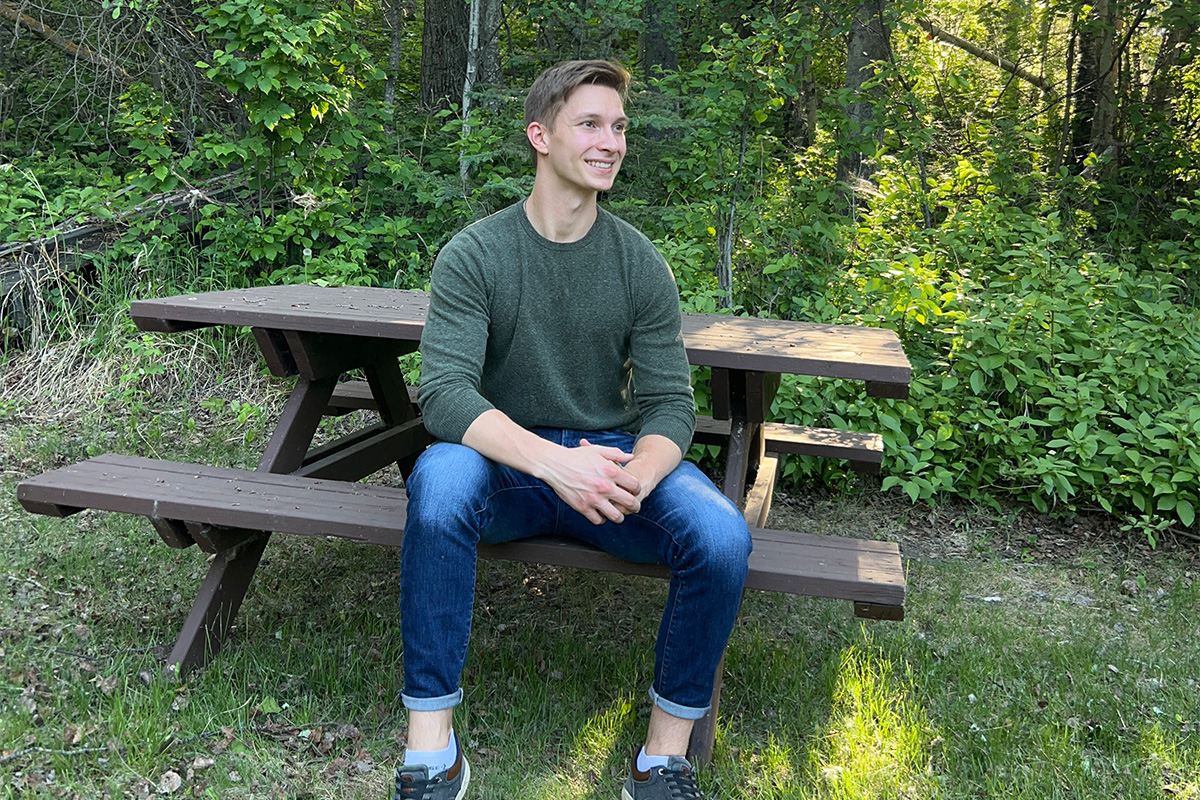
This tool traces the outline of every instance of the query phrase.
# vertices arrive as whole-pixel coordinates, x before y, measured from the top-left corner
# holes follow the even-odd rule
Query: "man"
[[[624,98],[630,75],[619,65],[602,61],[561,62],[536,78],[525,104],[526,134],[536,162],[535,186],[527,199],[466,228],[441,250],[433,272],[430,310],[422,341],[423,367],[420,400],[426,426],[439,441],[421,455],[407,484],[410,500],[402,553],[401,616],[405,683],[402,698],[409,711],[408,750],[396,774],[395,799],[462,800],[471,774],[452,726],[452,709],[463,697],[459,682],[467,651],[475,580],[476,545],[550,533],[575,537],[628,560],[669,564],[673,576],[657,640],[652,710],[646,743],[634,757],[623,800],[699,798],[686,752],[693,723],[707,712],[718,665],[738,610],[751,542],[742,515],[693,464],[684,462],[695,420],[676,286],[666,262],[643,235],[597,206],[597,193],[611,188],[626,152]]]

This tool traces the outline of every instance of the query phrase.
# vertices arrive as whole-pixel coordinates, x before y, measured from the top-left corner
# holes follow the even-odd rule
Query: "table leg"
[[[276,428],[259,463],[258,470],[273,473],[290,473],[301,467],[312,440],[337,383],[337,376],[313,380],[299,379],[297,386],[287,401]]]
[[[385,425],[392,427],[414,420],[418,415],[418,411],[409,397],[408,387],[395,357],[378,361],[364,370],[381,418]],[[423,447],[409,451],[400,457],[396,462],[402,476],[407,480]]]
[[[697,768],[709,764],[715,744],[716,728],[716,722],[719,711],[724,661],[723,653],[715,673],[713,693],[710,699],[710,709],[701,719],[697,720],[693,727],[689,743],[687,756],[690,762]]]
[[[216,554],[204,582],[164,668],[169,677],[207,664],[220,649],[241,605],[271,534],[265,531]],[[287,402],[276,429],[261,459],[257,470],[274,473],[291,473],[300,467],[335,386],[337,377],[314,380],[301,379]]]
[[[726,451],[725,477],[723,493],[742,509],[748,477],[754,476],[764,456],[764,441],[762,429],[765,407],[769,407],[771,397],[778,384],[767,380],[763,373],[734,370],[713,370],[714,398],[714,417],[719,415],[730,419],[730,434]],[[697,766],[707,763],[711,758],[715,742],[716,722],[719,711],[724,659],[723,655],[716,671],[709,712],[694,725],[688,751],[689,759]]]
[[[165,664],[164,673],[170,677],[176,677],[195,668],[203,667],[218,653],[238,611],[270,537],[269,533],[264,532],[239,546],[233,547],[216,555],[179,636]]]

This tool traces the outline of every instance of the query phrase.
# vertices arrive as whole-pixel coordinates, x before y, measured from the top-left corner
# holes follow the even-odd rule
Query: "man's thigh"
[[[407,484],[409,495],[408,520],[439,527],[446,524],[467,526],[478,533],[480,542],[495,543],[553,533],[560,513],[558,498],[547,484],[529,475],[486,458],[467,446],[439,441],[421,455]]]
[[[749,534],[742,514],[693,463],[683,461],[643,502],[639,512],[626,516],[623,522],[594,525],[581,515],[567,507],[557,532],[589,543],[619,557],[635,562],[673,564],[681,554],[697,550],[716,553],[728,551],[729,557],[742,560],[749,551]],[[621,446],[620,437],[595,436],[595,443]],[[632,448],[634,437],[624,434],[629,440],[622,449]]]

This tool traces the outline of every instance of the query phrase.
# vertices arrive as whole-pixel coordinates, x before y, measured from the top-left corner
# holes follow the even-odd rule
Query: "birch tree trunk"
[[[394,111],[397,79],[401,64],[402,55],[403,25],[405,14],[404,0],[392,0],[384,12],[384,19],[390,33],[390,42],[388,72],[384,90],[384,105],[389,114]]]
[[[881,133],[876,118],[876,105],[882,97],[881,87],[865,87],[876,75],[875,63],[888,60],[889,54],[889,32],[884,21],[884,0],[864,0],[857,7],[848,39],[847,61],[845,86],[852,100],[846,107],[846,120],[837,167],[837,180],[845,189],[847,199],[853,207],[853,187],[860,181],[869,181],[874,169],[869,158],[875,149],[871,140],[881,141]]]

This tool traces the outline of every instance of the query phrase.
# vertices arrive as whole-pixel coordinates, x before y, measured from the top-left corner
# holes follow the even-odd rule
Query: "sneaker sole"
[[[464,756],[462,760],[462,784],[461,788],[455,797],[455,800],[462,800],[465,798],[471,775],[469,764]]]
[[[635,800],[629,793],[627,789],[623,787],[622,792],[622,800]]]

